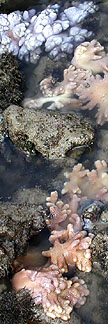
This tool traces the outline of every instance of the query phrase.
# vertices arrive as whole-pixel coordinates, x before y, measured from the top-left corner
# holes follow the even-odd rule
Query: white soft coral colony
[[[15,55],[18,55],[19,59],[23,59],[25,57],[26,61],[36,62],[40,55],[41,51],[41,47],[44,43],[45,47],[45,51],[49,54],[49,56],[54,59],[58,59],[66,54],[70,54],[73,52],[73,48],[79,44],[83,41],[91,36],[92,32],[82,28],[78,26],[89,14],[93,14],[98,8],[92,1],[88,2],[85,1],[82,5],[77,3],[73,6],[66,9],[62,8],[57,4],[53,5],[49,5],[46,9],[37,14],[35,8],[24,12],[16,11],[9,14],[0,14],[0,31],[1,37],[0,54],[7,52],[5,51],[11,52]]]

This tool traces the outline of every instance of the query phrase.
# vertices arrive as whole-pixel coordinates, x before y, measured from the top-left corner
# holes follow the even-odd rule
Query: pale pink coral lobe
[[[89,292],[83,280],[79,280],[76,276],[73,280],[68,280],[65,278],[63,278],[58,268],[53,265],[48,268],[45,268],[40,272],[29,270],[22,269],[21,271],[15,274],[12,280],[13,286],[16,290],[20,290],[24,288],[27,289],[33,298],[36,305],[42,304],[45,312],[49,317],[54,318],[60,318],[64,320],[68,320],[73,309],[73,306],[80,307],[83,303],[84,305],[86,298],[84,297],[88,296]]]
[[[77,164],[70,173],[65,173],[65,177],[70,181],[64,183],[64,187],[62,191],[62,195],[68,193],[71,199],[75,193],[82,199],[82,198],[95,199],[99,200],[108,201],[108,172],[107,174],[108,169],[107,164],[104,160],[102,161],[99,160],[95,162],[95,165],[96,169],[90,171],[86,169],[81,165],[83,164]]]
[[[68,272],[68,266],[70,265],[74,266],[75,265],[79,270],[87,272],[90,272],[92,268],[91,257],[91,252],[89,248],[89,247],[91,243],[91,238],[89,237],[84,237],[87,235],[86,231],[82,231],[77,234],[73,233],[73,237],[68,239],[65,243],[60,243],[60,231],[59,234],[59,239],[55,239],[54,246],[47,251],[43,251],[42,254],[47,257],[51,257],[51,263],[56,265],[63,272]],[[63,239],[63,234],[62,237]],[[87,254],[86,252],[87,249]]]
[[[82,69],[90,71],[94,74],[105,72],[108,72],[108,54],[105,53],[104,48],[97,40],[93,40],[90,42],[85,42],[79,45],[76,49],[74,53],[74,56],[72,60],[72,64],[78,68],[82,68]]]

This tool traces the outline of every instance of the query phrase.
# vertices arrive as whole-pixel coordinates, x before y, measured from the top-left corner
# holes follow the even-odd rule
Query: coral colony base
[[[62,8],[59,4],[50,5],[44,10],[40,13],[36,13],[36,9],[27,10],[23,12],[17,11],[13,12],[9,14],[1,14],[0,17],[0,38],[1,43],[0,48],[0,55],[7,52],[11,52],[15,55],[18,55],[18,58],[22,60],[24,57],[27,62],[35,63],[39,59],[41,52],[41,48],[44,43],[45,50],[51,58],[56,59],[63,57],[67,54],[72,54],[74,46],[75,47],[86,39],[90,38],[93,33],[76,25],[83,22],[86,17],[90,14],[95,13],[98,8],[92,1],[85,1],[84,3],[80,4],[76,2],[73,6],[66,9]]]
[[[28,290],[36,305],[42,304],[45,312],[50,318],[60,318],[66,321],[69,319],[74,306],[79,307],[84,304],[89,293],[86,285],[83,280],[73,277],[70,281],[66,277],[61,275],[67,273],[70,267],[77,267],[80,271],[90,272],[92,268],[90,244],[91,244],[91,237],[87,236],[87,232],[83,230],[83,222],[78,213],[79,208],[83,202],[89,199],[96,199],[104,202],[108,201],[108,169],[105,161],[96,161],[95,163],[96,169],[91,171],[85,169],[81,164],[77,164],[73,169],[71,173],[66,173],[65,176],[69,181],[65,183],[62,192],[63,196],[65,193],[65,202],[59,200],[57,191],[51,193],[51,196],[47,198],[47,205],[49,208],[51,217],[47,219],[47,225],[51,231],[51,234],[49,239],[53,246],[47,251],[41,252],[44,256],[48,257],[50,261],[50,265],[45,267],[40,271],[28,270],[23,269],[14,275],[12,280],[13,286],[17,291],[24,288]]]
[[[42,93],[42,97],[38,98],[26,98],[23,102],[24,107],[31,107],[40,108],[43,104],[47,104],[49,109],[62,109],[67,107],[67,108],[75,110],[83,109],[81,110],[92,109],[98,105],[97,118],[97,124],[102,125],[108,120],[108,54],[105,53],[104,48],[97,40],[93,40],[90,42],[85,42],[77,47],[75,51],[74,56],[72,60],[72,65],[70,65],[68,69],[64,70],[64,79],[62,82],[56,83],[54,79],[50,76],[40,82],[40,89]],[[103,77],[96,73],[104,73]]]

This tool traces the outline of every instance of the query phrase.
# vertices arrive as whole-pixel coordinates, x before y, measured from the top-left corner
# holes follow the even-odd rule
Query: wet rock
[[[88,273],[84,273],[80,272],[80,278],[84,279],[90,292],[86,302],[81,308],[77,309],[77,312],[85,323],[94,324],[103,324],[101,323],[107,324],[108,320],[107,312],[108,312],[107,307],[108,309],[107,300],[107,282],[103,276],[101,276],[101,271],[99,272],[100,271],[95,272],[93,268],[92,272]]]
[[[28,323],[28,319],[31,320],[32,320],[33,316],[32,311],[32,304],[31,297],[24,291],[22,292],[18,295],[16,295],[15,291],[8,291],[10,292],[5,292],[0,294],[0,323],[3,324],[3,323],[7,324],[11,324],[12,322],[15,324],[20,324],[24,323],[26,324]]]
[[[51,112],[44,110],[36,110],[32,108],[24,108],[13,105],[10,105],[4,113],[4,117],[3,128],[8,133],[10,138],[17,147],[28,153],[32,153],[33,151],[37,151],[47,158],[52,159],[64,158],[69,151],[73,148],[79,146],[87,146],[93,143],[94,135],[94,131],[91,125],[83,118],[78,115],[72,114],[61,114],[58,112]]]
[[[6,54],[0,55],[0,111],[2,111],[8,107],[11,103],[15,104],[19,104],[20,103],[22,98],[23,98],[23,92],[24,84],[22,75],[19,69],[18,63],[15,57],[10,53],[11,54]]]
[[[95,268],[105,275],[105,277],[107,277],[108,279],[108,227],[106,232],[102,231],[100,232],[95,236],[94,237],[91,244],[92,256],[92,260],[94,268]]]
[[[37,186],[33,188],[26,188],[20,189],[17,191],[16,192],[13,196],[12,201],[13,203],[22,204],[28,204],[32,205],[33,203],[35,206],[35,202],[38,205],[43,204],[45,203],[47,194],[48,194],[47,189],[45,192],[42,190]]]
[[[21,255],[24,251],[25,247],[27,246],[27,242],[30,237],[39,233],[45,226],[44,216],[45,214],[42,205],[38,205],[35,201],[35,203],[31,203],[27,202],[29,203],[22,203],[18,204],[12,203],[0,203],[0,277],[7,275],[9,271],[12,267],[13,260],[14,260],[16,256]]]
[[[104,202],[97,200],[87,200],[83,201],[79,210],[79,212],[84,223],[84,229],[88,231],[92,232],[94,224],[95,223],[98,221],[99,221],[101,215],[103,211],[106,207],[106,204]]]
[[[46,316],[44,312],[42,307],[34,305],[33,301],[27,291],[22,290],[21,292],[16,294],[15,291],[3,292],[5,293],[0,294],[0,324],[12,324],[12,323],[16,324],[20,324],[24,323],[25,324],[31,323],[33,324],[37,323],[46,324],[64,324],[64,321],[60,319],[55,318],[57,319],[54,320]],[[85,324],[75,312],[72,312],[71,319],[66,323],[71,324]]]

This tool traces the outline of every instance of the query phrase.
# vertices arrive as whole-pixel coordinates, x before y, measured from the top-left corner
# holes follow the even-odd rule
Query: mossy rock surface
[[[43,109],[41,110],[33,108],[24,108],[14,105],[10,105],[5,111],[3,115],[4,119],[2,128],[7,132],[10,138],[17,147],[28,153],[32,153],[34,151],[41,153],[45,158],[54,159],[64,158],[68,152],[70,152],[73,148],[81,146],[87,146],[93,143],[94,137],[94,130],[92,126],[87,121],[87,120],[78,115],[73,113],[69,114],[62,114],[58,112],[47,111]]]
[[[0,55],[0,111],[2,111],[6,109],[10,104],[18,104],[22,101],[21,100],[23,97],[24,81],[21,73],[19,69],[19,67],[16,57],[11,54],[2,54],[4,55]]]

